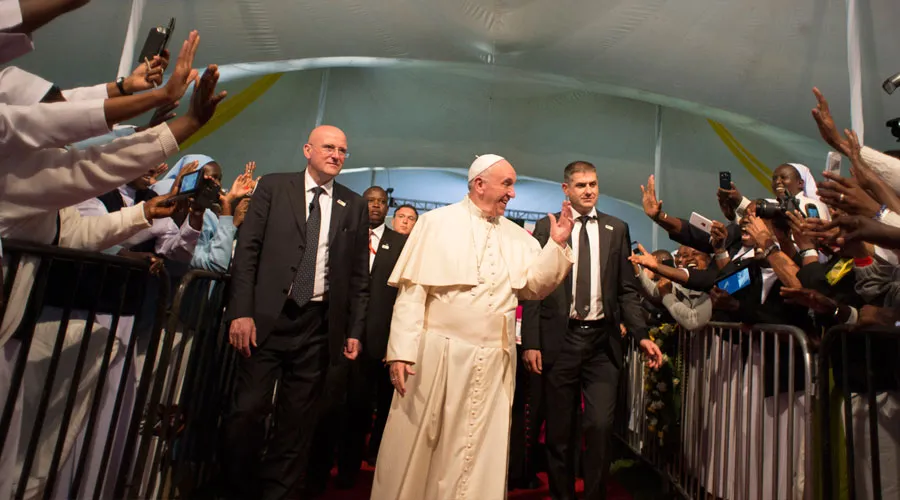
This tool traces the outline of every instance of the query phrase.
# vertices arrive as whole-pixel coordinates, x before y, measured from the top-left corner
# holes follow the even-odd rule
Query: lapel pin
[[[608,230],[613,231],[613,227],[609,225],[605,225],[605,228]]]
[[[337,198],[336,203],[343,207],[347,204],[342,200]]]
[[[384,249],[390,249],[390,248],[389,244],[385,243],[386,244],[382,244],[381,248]]]

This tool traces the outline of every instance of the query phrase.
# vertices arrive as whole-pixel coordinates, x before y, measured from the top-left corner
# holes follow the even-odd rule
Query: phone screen
[[[820,218],[820,216],[819,211],[817,206],[811,203],[806,205],[806,214],[808,218]]]
[[[179,189],[179,193],[183,193],[190,192],[196,189],[201,171],[199,170],[186,175],[182,178],[181,183]]]
[[[750,281],[749,268],[745,268],[717,282],[717,287],[731,295],[749,285]]]
[[[836,152],[832,151],[828,153],[826,163],[826,171],[828,171],[839,175],[841,171],[841,166],[842,158],[840,154]]]
[[[727,171],[723,171],[719,173],[719,179],[720,183],[719,187],[722,189],[729,190],[731,189],[731,173]]]

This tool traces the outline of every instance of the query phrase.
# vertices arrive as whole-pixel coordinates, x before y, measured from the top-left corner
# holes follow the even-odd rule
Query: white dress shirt
[[[321,186],[325,190],[319,197],[320,213],[321,217],[319,237],[317,249],[315,279],[311,301],[322,301],[329,287],[327,281],[329,252],[328,243],[328,236],[331,220],[334,183],[333,179]],[[313,191],[318,185],[312,178],[307,169],[304,174],[306,191],[305,195],[307,212],[306,216],[307,220],[309,216],[309,207],[313,200],[314,195]]]
[[[385,224],[383,223],[374,229],[370,229],[369,242],[370,249],[369,254],[369,271],[371,272],[377,252],[379,251],[379,246],[385,230]]]
[[[587,229],[590,249],[591,275],[595,278],[591,280],[590,312],[585,316],[579,316],[575,309],[575,297],[578,269],[580,235],[582,224],[578,219],[581,215],[572,208],[572,212],[575,222],[571,237],[573,253],[575,264],[572,268],[572,303],[570,307],[570,318],[590,321],[603,319],[604,315],[602,299],[601,282],[599,230],[596,209],[592,208],[588,215],[590,218]]]
[[[0,64],[4,64],[33,50],[33,44],[30,35],[21,33],[0,33]],[[18,26],[23,22],[19,0],[0,0],[0,30],[5,30]]]

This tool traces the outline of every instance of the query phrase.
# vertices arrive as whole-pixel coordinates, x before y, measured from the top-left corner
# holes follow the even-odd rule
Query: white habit
[[[467,197],[462,202],[425,213],[414,228],[388,282],[400,289],[393,314],[386,361],[399,360],[414,362],[415,375],[408,378],[405,398],[395,393],[380,450],[371,499],[382,500],[505,499],[511,410],[516,368],[515,311],[519,300],[540,300],[561,284],[573,263],[571,250],[551,241],[542,249],[533,237],[506,217],[486,218]]]

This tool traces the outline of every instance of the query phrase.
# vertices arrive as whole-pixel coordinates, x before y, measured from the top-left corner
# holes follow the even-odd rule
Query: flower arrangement
[[[681,358],[678,354],[678,338],[676,326],[672,324],[666,323],[649,330],[650,339],[659,347],[663,354],[663,365],[657,370],[652,370],[644,365],[644,386],[646,410],[645,414],[647,430],[656,436],[660,446],[665,446],[667,434],[678,436],[677,429],[680,424],[681,406],[681,381],[679,376],[682,372]]]

